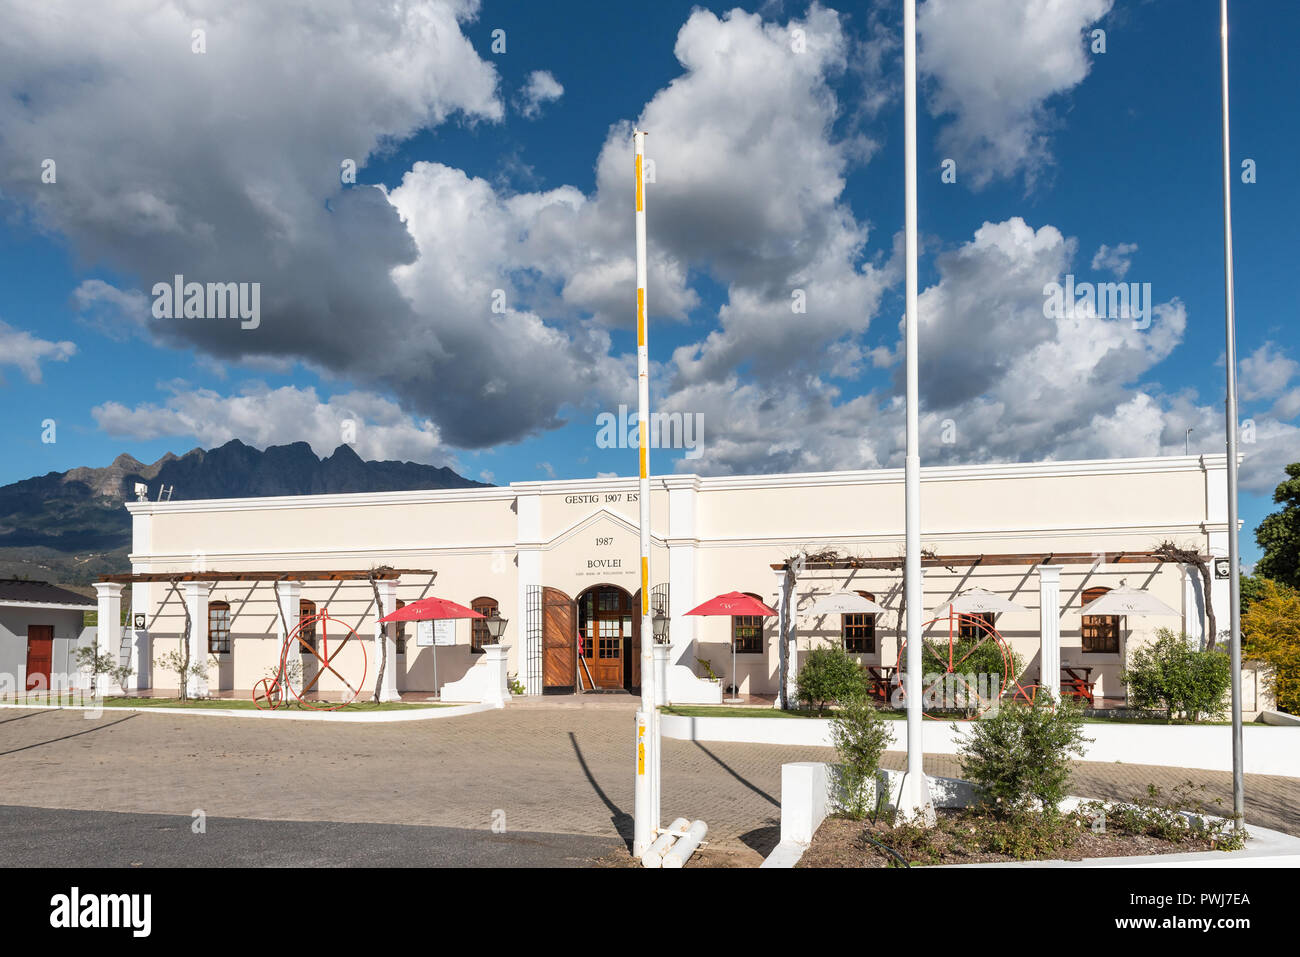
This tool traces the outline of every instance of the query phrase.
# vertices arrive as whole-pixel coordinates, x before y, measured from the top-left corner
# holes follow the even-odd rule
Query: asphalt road
[[[50,809],[0,805],[0,867],[297,867],[579,867],[626,845],[616,839],[580,835],[533,832],[494,834],[488,829],[340,822],[205,818],[203,833],[194,833],[194,818],[174,815]]]

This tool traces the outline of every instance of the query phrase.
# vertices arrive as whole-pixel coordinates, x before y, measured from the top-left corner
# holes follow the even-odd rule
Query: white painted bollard
[[[682,868],[686,862],[702,842],[707,833],[707,825],[701,820],[697,820],[691,824],[686,834],[679,839],[668,853],[663,857],[661,867],[666,868]]]
[[[648,868],[661,868],[663,858],[674,842],[688,831],[690,823],[686,818],[678,818],[672,822],[668,829],[659,835],[641,858],[643,865]]]

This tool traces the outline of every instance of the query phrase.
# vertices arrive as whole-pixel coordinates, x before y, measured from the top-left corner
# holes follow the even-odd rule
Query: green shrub
[[[891,724],[863,694],[846,702],[831,723],[832,745],[837,749],[841,763],[833,767],[841,793],[841,806],[846,815],[855,819],[864,817],[874,801],[873,785],[878,771],[880,758],[891,740]]]
[[[1130,701],[1141,710],[1164,710],[1168,717],[1184,716],[1195,723],[1202,717],[1219,717],[1225,710],[1225,696],[1231,681],[1230,663],[1227,654],[1220,649],[1202,651],[1193,648],[1187,636],[1162,627],[1157,633],[1155,640],[1130,652],[1128,665],[1120,677],[1126,685]]]
[[[864,672],[854,659],[840,647],[821,647],[810,652],[797,677],[797,698],[809,707],[815,707],[822,712],[829,703],[846,704],[865,696],[867,692],[867,682]]]
[[[1070,702],[1053,705],[1046,701],[1039,701],[1030,706],[1004,705],[971,725],[970,736],[959,746],[958,753],[964,776],[974,784],[980,801],[1001,817],[1031,810],[1035,800],[1041,802],[1044,813],[1053,815],[1064,797],[1073,755],[1083,756],[1088,739],[1083,734],[1083,713],[1080,707]]]

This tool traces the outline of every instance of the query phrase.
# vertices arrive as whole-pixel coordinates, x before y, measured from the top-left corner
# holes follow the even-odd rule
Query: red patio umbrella
[[[468,618],[485,618],[486,616],[467,607],[446,599],[434,597],[427,597],[410,603],[379,619],[380,623],[427,620],[438,620]]]
[[[711,598],[685,614],[690,615],[707,616],[722,615],[733,616],[738,615],[768,617],[779,614],[760,600],[746,594],[734,591]]]
[[[734,591],[714,597],[686,613],[687,615],[710,616],[747,616],[766,617],[775,616],[779,613],[760,600],[746,594]],[[734,637],[732,641],[733,658],[732,681],[734,698],[726,700],[730,703],[740,702],[738,680],[736,673],[736,653]]]
[[[429,620],[459,619],[463,618],[480,619],[488,617],[481,613],[452,601],[435,597],[427,597],[410,603],[379,619],[380,623]],[[431,650],[433,663],[435,688],[440,698],[441,692],[437,680],[436,643]]]

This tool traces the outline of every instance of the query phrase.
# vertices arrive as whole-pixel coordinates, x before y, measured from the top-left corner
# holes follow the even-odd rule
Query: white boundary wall
[[[1036,861],[955,865],[940,865],[948,867],[1153,867],[1300,867],[1300,839],[1277,831],[1248,824],[1249,841],[1245,849],[1232,852],[1210,852],[1087,859],[1080,861]],[[781,841],[760,867],[765,868],[792,868],[801,858],[821,824],[835,809],[834,787],[829,764],[810,762],[782,764],[781,819]],[[973,803],[974,795],[969,782],[926,775],[930,790],[938,807],[960,807]],[[897,788],[902,772],[882,770],[880,783],[892,791]],[[1062,810],[1072,810],[1087,799],[1070,797],[1061,803]]]
[[[1177,767],[1217,771],[1232,771],[1230,725],[1171,726],[1118,723],[1084,725],[1084,734],[1093,740],[1082,760]],[[690,717],[665,714],[662,718],[662,733],[668,737],[685,740],[832,747],[829,719],[804,718]],[[1277,775],[1300,778],[1300,728],[1253,725],[1243,728],[1245,773]],[[923,728],[925,753],[955,754],[964,729],[953,730],[950,722],[926,721]],[[905,724],[892,720],[895,750],[905,748]]]

